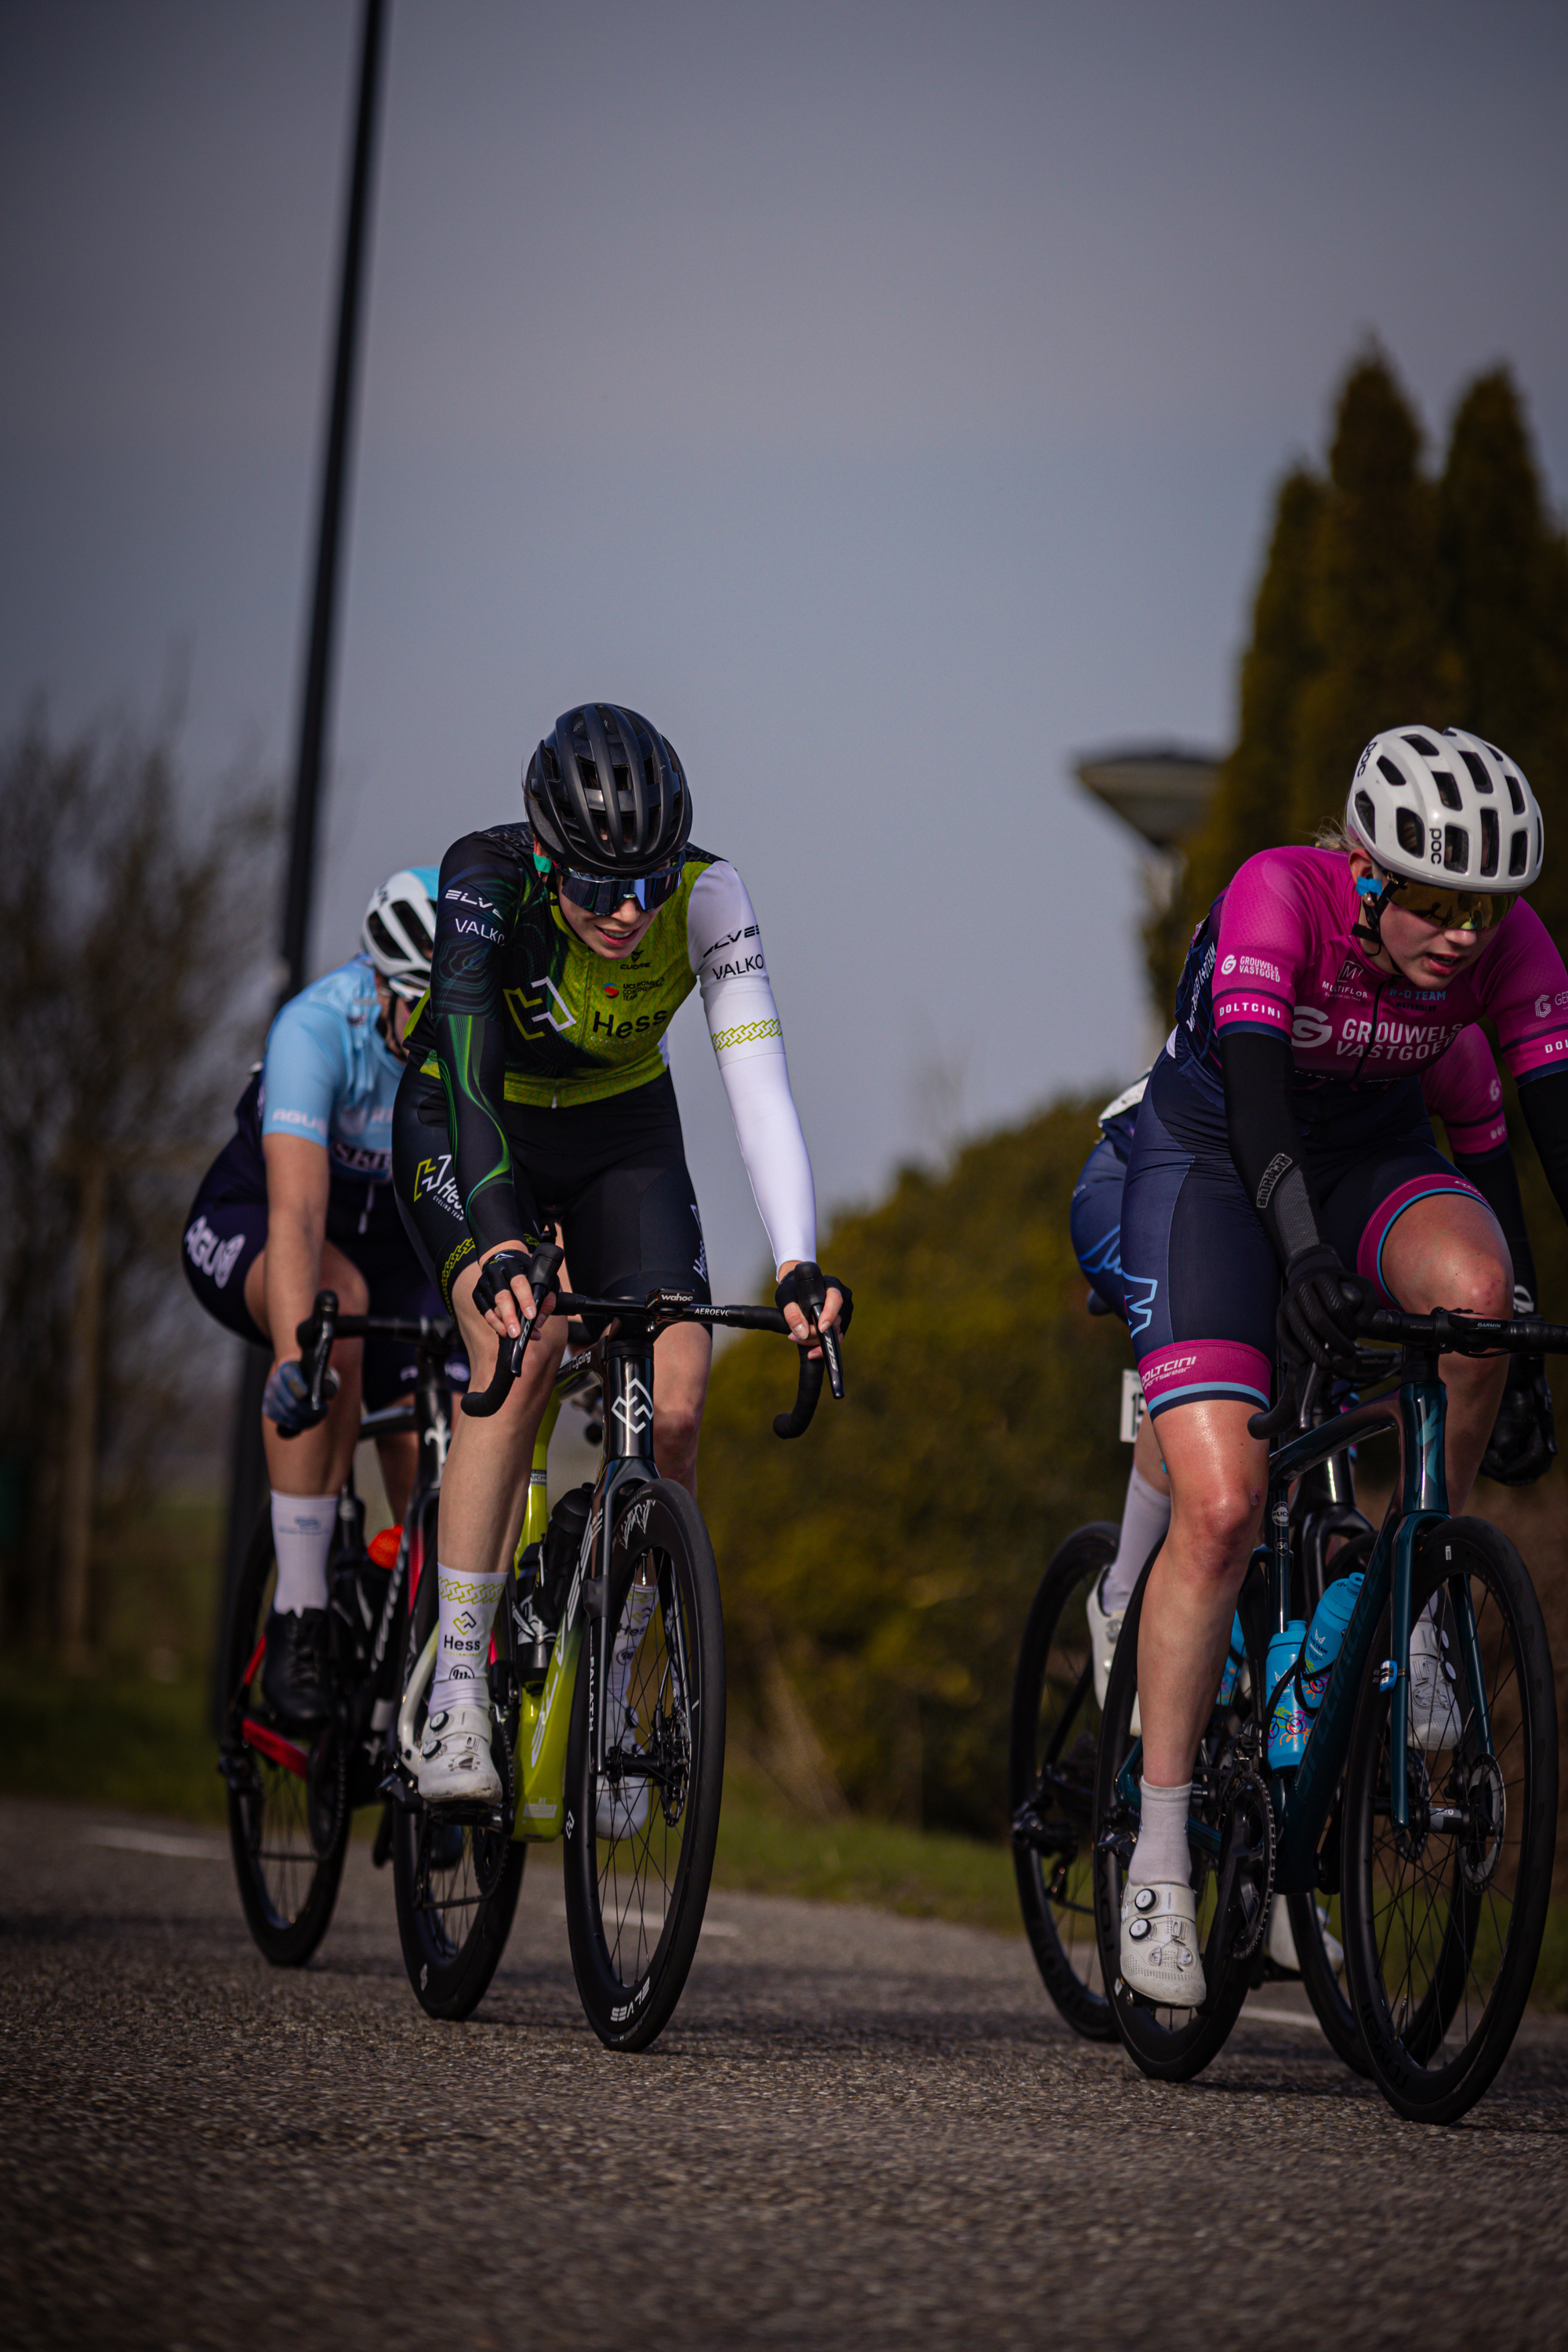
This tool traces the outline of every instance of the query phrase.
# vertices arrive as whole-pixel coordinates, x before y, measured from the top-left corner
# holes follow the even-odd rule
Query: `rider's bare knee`
[[[700,1430],[700,1412],[684,1408],[660,1411],[656,1405],[655,1428],[655,1452],[661,1472],[675,1478],[689,1475],[695,1466]]]
[[[1262,1496],[1248,1481],[1226,1478],[1208,1483],[1196,1496],[1179,1499],[1182,1517],[1201,1560],[1213,1563],[1213,1573],[1219,1579],[1228,1578],[1238,1565],[1244,1565],[1258,1527]]]

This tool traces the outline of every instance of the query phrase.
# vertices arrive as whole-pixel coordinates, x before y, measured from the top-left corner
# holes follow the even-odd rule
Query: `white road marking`
[[[705,1919],[700,1931],[701,1936],[735,1939],[742,1936],[742,1930],[735,1925]],[[656,1915],[649,1912],[643,1915],[641,1923],[646,1931],[656,1932],[663,1927],[665,1915]],[[563,1920],[568,1916],[563,1901],[556,1900],[551,1905],[551,1916]],[[624,1925],[628,1928],[634,1924],[629,1916]]]
[[[96,1824],[84,1832],[83,1840],[85,1843],[123,1851],[180,1859],[225,1862],[230,1858],[227,1846],[213,1840]]]

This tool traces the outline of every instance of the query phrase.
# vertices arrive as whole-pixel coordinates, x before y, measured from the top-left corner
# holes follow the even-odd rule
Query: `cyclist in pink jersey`
[[[1402,728],[1375,736],[1357,765],[1338,843],[1267,852],[1247,862],[1195,934],[1178,998],[1179,1021],[1141,1106],[1125,1188],[1121,1253],[1129,1323],[1173,1491],[1173,1522],[1145,1591],[1138,1650],[1144,1772],[1141,1830],[1124,1898],[1121,1962],[1129,1985],[1164,2005],[1196,2006],[1205,1997],[1185,1835],[1194,1755],[1219,1677],[1235,1598],[1260,1524],[1268,1451],[1246,1425],[1269,1395],[1275,1353],[1334,1368],[1348,1362],[1363,1300],[1507,1315],[1516,1276],[1507,1241],[1484,1195],[1437,1152],[1421,1101],[1420,1077],[1479,1017],[1491,1018],[1560,1207],[1568,1214],[1568,969],[1540,920],[1519,896],[1540,873],[1543,835],[1539,809],[1516,765],[1492,745],[1462,731]],[[1447,1359],[1447,1476],[1452,1507],[1462,1509],[1497,1414],[1507,1360]],[[1432,1664],[1429,1732],[1440,1746],[1447,1694]]]
[[[1536,1310],[1536,1277],[1495,1060],[1481,1028],[1471,1024],[1420,1079],[1426,1109],[1443,1121],[1455,1166],[1491,1207],[1508,1244],[1515,1276],[1514,1309],[1521,1316]],[[1074,1251],[1100,1304],[1127,1320],[1120,1246],[1123,1189],[1138,1108],[1148,1082],[1147,1072],[1100,1113],[1100,1137],[1081,1171],[1070,1207]],[[1170,1523],[1170,1491],[1152,1423],[1145,1417],[1139,1423],[1117,1551],[1087,1601],[1097,1702],[1103,1706],[1114,1645],[1141,1570]],[[1530,1484],[1544,1473],[1556,1453],[1551,1395],[1542,1358],[1510,1357],[1506,1389],[1481,1467],[1487,1475],[1508,1485]]]

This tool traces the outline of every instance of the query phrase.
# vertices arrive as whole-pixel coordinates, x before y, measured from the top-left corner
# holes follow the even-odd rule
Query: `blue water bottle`
[[[1310,1718],[1321,1705],[1364,1579],[1359,1571],[1330,1583],[1314,1614],[1300,1657],[1298,1693]]]
[[[1270,1638],[1267,1662],[1267,1685],[1269,1702],[1268,1759],[1269,1769],[1289,1769],[1300,1762],[1310,1722],[1297,1692],[1297,1669],[1307,1628],[1304,1620],[1292,1620]]]

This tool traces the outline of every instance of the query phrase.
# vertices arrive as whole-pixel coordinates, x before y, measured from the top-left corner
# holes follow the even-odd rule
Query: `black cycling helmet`
[[[522,780],[526,811],[541,850],[561,866],[593,874],[637,877],[676,864],[689,839],[691,821],[689,792],[680,762],[671,745],[640,715],[623,707],[595,702],[563,713],[532,755]]]

